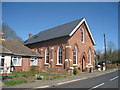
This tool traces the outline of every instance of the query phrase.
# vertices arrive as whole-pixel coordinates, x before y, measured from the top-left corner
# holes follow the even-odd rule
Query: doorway
[[[83,55],[82,60],[82,70],[86,69],[85,68],[85,57]]]

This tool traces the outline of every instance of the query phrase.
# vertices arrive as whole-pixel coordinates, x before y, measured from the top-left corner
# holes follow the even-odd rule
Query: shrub
[[[74,67],[73,72],[73,73],[75,76],[78,72],[76,67]]]
[[[80,70],[80,67],[78,67],[78,70]]]
[[[82,72],[86,72],[86,69],[83,69]]]

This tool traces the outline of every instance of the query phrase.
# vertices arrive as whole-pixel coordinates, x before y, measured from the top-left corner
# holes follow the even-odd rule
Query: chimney
[[[0,35],[0,39],[2,39],[3,41],[4,37],[4,33],[1,33]]]
[[[32,35],[30,32],[29,37],[29,38],[33,36]]]

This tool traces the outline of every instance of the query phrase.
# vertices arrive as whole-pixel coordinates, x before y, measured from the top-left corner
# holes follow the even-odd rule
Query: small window
[[[62,64],[62,52],[63,48],[62,45],[58,47],[58,58],[57,62],[58,66],[60,64]]]
[[[45,63],[49,63],[49,48],[46,48],[45,55]]]
[[[77,64],[77,48],[78,47],[74,46],[73,55],[73,64]]]
[[[37,59],[38,58],[32,57],[30,62],[30,66],[37,66],[38,65],[37,63]]]
[[[88,50],[88,64],[91,65],[91,52],[92,51]]]
[[[23,58],[19,56],[16,56],[12,57],[12,62],[13,66],[21,66],[22,59]]]
[[[0,66],[4,66],[4,62],[5,58],[3,54],[2,57],[0,54]]]
[[[4,59],[1,59],[1,65],[0,66],[4,66]]]
[[[82,27],[81,36],[81,42],[84,43],[84,29]]]

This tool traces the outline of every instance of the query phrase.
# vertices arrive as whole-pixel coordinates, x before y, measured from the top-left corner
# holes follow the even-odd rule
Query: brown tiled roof
[[[0,53],[3,54],[1,53],[8,54],[12,54],[12,52],[11,52],[7,49],[1,45],[0,46]]]
[[[14,40],[10,40],[6,39],[7,40],[1,40],[0,43],[3,47],[1,48],[5,48],[11,52],[13,52],[11,53],[15,55],[26,56],[32,56],[43,57],[38,53],[33,51],[27,47],[18,42],[19,41]]]

